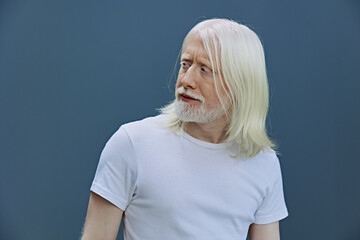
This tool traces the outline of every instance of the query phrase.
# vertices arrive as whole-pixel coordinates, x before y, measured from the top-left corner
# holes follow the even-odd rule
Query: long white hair
[[[222,105],[224,108],[224,101],[219,96],[219,90],[215,81],[220,81],[222,87],[231,101],[231,112],[227,112],[228,122],[226,129],[226,142],[234,142],[236,150],[232,157],[242,157],[246,159],[256,156],[261,151],[268,151],[276,146],[269,138],[266,131],[266,119],[269,101],[269,94],[264,53],[263,47],[257,35],[246,26],[231,20],[225,19],[209,19],[201,22],[194,26],[187,35],[184,40],[182,48],[182,53],[186,46],[189,35],[195,32],[199,34],[203,42],[204,47],[210,60],[212,69],[221,74],[213,75],[215,89]],[[180,120],[176,114],[174,101],[160,109],[161,113],[169,115],[167,125],[174,130],[178,134],[183,131],[184,123]]]

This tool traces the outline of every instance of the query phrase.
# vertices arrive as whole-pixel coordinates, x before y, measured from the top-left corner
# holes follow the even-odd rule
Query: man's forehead
[[[198,32],[191,32],[186,38],[183,47],[181,57],[183,59],[187,59],[191,60],[193,52],[199,53],[196,51],[198,47],[200,47],[204,50],[201,55],[197,55],[197,58],[210,64],[210,57],[205,49],[203,40]],[[207,46],[210,48],[211,56],[213,58],[213,62],[215,62],[214,60],[215,54],[215,50],[211,43]],[[193,48],[190,43],[193,41],[198,41],[202,44]]]

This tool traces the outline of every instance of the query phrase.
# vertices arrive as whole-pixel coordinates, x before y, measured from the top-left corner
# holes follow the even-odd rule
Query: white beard
[[[207,110],[204,105],[204,103],[201,103],[201,106],[193,106],[189,103],[178,99],[175,102],[175,109],[176,113],[180,120],[184,122],[210,123],[218,119],[224,115],[224,111],[220,105],[214,108]]]
[[[201,101],[201,106],[195,106],[190,103],[181,100],[181,99],[177,98],[175,102],[175,111],[180,120],[184,122],[210,123],[211,123],[220,118],[226,113],[220,103],[212,105],[210,109],[205,108],[205,100],[201,96],[197,96],[191,93],[185,92],[190,96]],[[184,89],[178,89],[177,93],[185,93]]]

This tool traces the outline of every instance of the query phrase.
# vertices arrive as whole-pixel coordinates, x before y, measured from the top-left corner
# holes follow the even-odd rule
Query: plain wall
[[[282,239],[301,240],[305,239],[350,240],[360,239],[360,176],[359,146],[360,128],[360,68],[359,64],[360,44],[360,3],[356,0],[269,1],[265,0],[241,1],[164,1],[121,1],[70,0],[54,1],[43,0],[25,1],[1,0],[0,5],[0,129],[0,239],[12,240],[29,239],[78,239],[85,218],[90,187],[102,149],[109,138],[121,124],[157,114],[156,110],[172,99],[175,77],[173,73],[182,40],[191,27],[201,20],[213,17],[227,17],[245,24],[257,32],[264,44],[271,93],[269,119],[269,133],[278,142],[284,183],[285,198],[290,215],[280,223]]]

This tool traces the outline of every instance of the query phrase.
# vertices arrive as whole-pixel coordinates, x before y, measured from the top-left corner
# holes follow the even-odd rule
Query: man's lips
[[[201,100],[196,99],[185,94],[180,94],[181,99],[184,101],[199,101]]]

